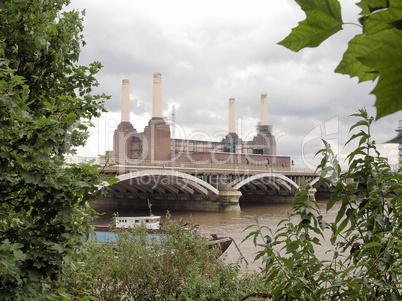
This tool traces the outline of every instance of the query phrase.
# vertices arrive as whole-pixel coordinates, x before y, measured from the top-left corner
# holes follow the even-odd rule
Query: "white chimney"
[[[235,124],[235,100],[234,98],[230,98],[229,101],[229,133],[236,133]]]
[[[153,110],[152,117],[155,118],[162,118],[162,103],[161,84],[161,73],[154,73],[153,76]]]
[[[260,125],[263,126],[268,126],[268,107],[267,98],[267,94],[261,94],[261,114]]]
[[[127,79],[123,79],[122,82],[122,96],[121,115],[121,122],[130,122],[130,91],[129,80]]]

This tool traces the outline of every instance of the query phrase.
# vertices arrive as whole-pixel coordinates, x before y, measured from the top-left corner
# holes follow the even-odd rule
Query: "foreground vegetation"
[[[321,179],[317,186],[326,183],[335,188],[327,207],[327,211],[337,203],[341,206],[334,222],[325,221],[316,202],[309,194],[311,187],[307,185],[298,191],[288,217],[280,222],[276,231],[259,224],[258,219],[247,230],[254,229],[248,235],[259,249],[256,259],[263,259],[264,265],[262,273],[266,278],[266,293],[274,300],[402,300],[402,272],[401,268],[402,238],[402,171],[393,174],[386,158],[381,157],[371,136],[371,125],[374,119],[364,109],[352,116],[361,118],[349,131],[358,130],[347,143],[357,142],[357,146],[348,156],[348,170],[342,174],[338,159],[333,153],[328,143],[324,141],[325,148],[317,152],[324,157],[316,170]],[[401,53],[402,33],[402,3],[397,0],[363,0],[356,3],[361,9],[357,24],[363,31],[351,39],[342,59],[335,72],[359,78],[359,82],[376,80],[376,86],[371,93],[376,96],[377,119],[402,110],[402,83],[400,79],[402,67]],[[344,27],[339,0],[295,0],[306,14],[306,19],[300,22],[280,44],[294,51],[309,47],[316,47]],[[318,259],[315,247],[327,238],[324,234],[324,230],[331,231],[332,260],[327,261]],[[400,135],[392,141],[402,143]]]
[[[82,164],[66,166],[64,159],[66,155],[74,154],[76,148],[85,144],[90,124],[85,121],[99,116],[104,110],[103,101],[108,98],[103,95],[91,95],[92,88],[98,85],[95,75],[101,68],[100,62],[94,62],[89,67],[77,65],[81,46],[85,43],[82,39],[82,15],[75,11],[63,11],[63,6],[69,4],[67,0],[26,0],[20,1],[0,1],[0,243],[0,299],[32,300],[42,298],[45,289],[44,280],[48,278],[55,279],[74,266],[87,233],[88,217],[91,213],[89,203],[103,196],[105,191],[95,186],[111,178],[98,172],[100,167]]]
[[[217,258],[220,254],[218,249],[209,247],[205,238],[196,235],[193,231],[183,230],[179,222],[168,220],[164,235],[149,235],[145,228],[141,228],[117,231],[118,237],[116,242],[100,243],[90,240],[86,245],[87,252],[83,253],[80,261],[73,272],[65,276],[58,281],[51,283],[50,297],[57,299],[101,300],[237,300],[244,296],[256,291],[260,291],[262,282],[260,276],[254,273],[241,273],[238,265],[227,265]]]
[[[381,157],[376,148],[375,142],[371,139],[370,128],[373,118],[368,116],[364,109],[354,116],[361,118],[350,130],[360,130],[353,134],[348,143],[358,141],[358,147],[348,155],[349,170],[341,173],[341,168],[328,143],[324,142],[326,147],[317,153],[323,156],[321,163],[318,167],[320,178],[318,185],[325,183],[332,185],[334,192],[326,206],[329,211],[337,202],[341,205],[334,222],[325,221],[316,202],[309,193],[311,186],[307,185],[299,190],[292,205],[292,210],[287,218],[280,222],[275,232],[255,220],[255,224],[247,228],[255,230],[248,234],[248,238],[253,238],[255,244],[260,250],[256,258],[263,259],[264,265],[263,273],[267,286],[265,290],[275,300],[402,300],[402,173],[392,173],[386,158]],[[316,252],[316,248],[323,240],[329,240],[333,248],[327,251],[332,260],[321,260]],[[333,235],[329,238],[323,233],[327,229]]]

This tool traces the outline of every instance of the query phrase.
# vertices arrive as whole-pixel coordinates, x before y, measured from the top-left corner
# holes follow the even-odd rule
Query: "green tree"
[[[350,40],[348,48],[335,72],[358,77],[360,82],[378,79],[376,86],[372,92],[376,97],[375,105],[377,110],[376,119],[396,112],[402,109],[402,2],[398,0],[362,0],[356,4],[362,9],[356,25],[361,26],[362,32]],[[294,51],[298,51],[306,47],[316,47],[329,37],[342,29],[345,24],[342,19],[341,8],[339,0],[295,0],[306,14],[306,18],[283,40],[278,43]]]
[[[49,279],[56,279],[71,265],[87,234],[87,218],[92,212],[88,204],[105,193],[94,186],[107,179],[98,172],[99,166],[80,165],[67,165],[64,161],[65,155],[74,154],[76,147],[85,144],[90,123],[85,121],[98,116],[105,110],[103,106],[105,95],[91,95],[92,87],[99,85],[94,76],[101,68],[101,63],[95,62],[88,67],[78,65],[80,46],[84,45],[82,33],[82,15],[76,11],[67,12],[62,10],[69,0],[15,0],[11,1],[0,1],[0,190],[0,299],[28,300],[45,298],[43,283]]]

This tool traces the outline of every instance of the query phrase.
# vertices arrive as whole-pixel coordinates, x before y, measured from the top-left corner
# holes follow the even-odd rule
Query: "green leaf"
[[[338,211],[335,221],[335,224],[338,224],[340,220],[341,220],[344,215],[346,211],[346,204],[342,204],[342,205]]]
[[[346,217],[341,224],[339,226],[334,235],[336,237],[342,232],[347,225],[349,221],[348,217],[347,219]]]
[[[54,244],[51,248],[59,253],[61,253],[65,252],[65,249],[62,245],[58,244]]]
[[[347,145],[352,141],[361,136],[362,138],[365,137],[366,137],[366,135],[364,131],[360,131],[359,133],[355,134],[350,138],[349,139],[345,144],[346,145]],[[360,143],[359,145],[361,145]]]
[[[18,243],[14,243],[15,244],[11,245],[11,248],[10,248],[13,252],[14,258],[16,261],[19,260],[25,260],[27,257],[26,253],[25,255],[20,249],[24,246],[22,244]]]
[[[378,119],[402,109],[402,34],[401,30],[391,29],[384,31],[381,35],[381,45],[369,53],[363,56],[358,58],[362,63],[379,71],[379,79],[377,85],[371,93],[377,97],[375,105],[377,109],[377,114],[376,119]]]
[[[390,0],[390,8],[379,11],[370,15],[366,18],[362,19],[361,23],[363,24],[363,32],[368,35],[373,35],[382,32],[387,29],[391,29],[395,27],[398,28],[398,24],[401,22],[402,8],[402,4],[400,0]]]
[[[365,246],[367,248],[378,247],[382,247],[382,244],[374,241],[374,242],[367,243]]]
[[[296,52],[306,47],[316,47],[318,46],[329,37],[342,29],[343,24],[340,3],[336,0],[295,0],[306,14],[306,20],[299,22],[298,26],[292,29],[292,31],[285,39],[278,43]]]
[[[334,205],[335,203],[339,201],[339,199],[334,197],[334,198],[331,197],[329,201],[327,203],[326,211],[328,212]]]
[[[18,148],[22,150],[27,152],[28,151],[31,149],[29,146],[25,145],[21,144],[23,145],[19,145]]]
[[[360,14],[363,15],[367,15],[377,10],[382,9],[388,7],[388,1],[386,0],[363,0],[356,4],[356,5],[360,7],[362,10]]]
[[[359,121],[355,123],[355,124],[350,127],[349,132],[356,128],[356,127],[363,126],[367,127],[369,124],[370,123],[366,120],[359,120]]]
[[[335,70],[335,72],[341,74],[350,75],[350,77],[358,77],[360,82],[374,80],[378,77],[378,73],[375,69],[371,68],[364,64],[359,60],[357,58],[362,56],[373,50],[373,45],[376,45],[378,42],[378,38],[372,37],[362,34],[355,36],[351,41],[350,39],[348,48],[345,52],[341,61]]]

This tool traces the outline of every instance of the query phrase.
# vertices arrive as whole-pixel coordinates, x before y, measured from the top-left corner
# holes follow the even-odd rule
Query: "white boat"
[[[148,235],[152,235],[160,233],[160,224],[161,216],[156,216],[153,215],[149,216],[127,217],[121,217],[119,216],[115,217],[115,229],[126,229],[138,227],[144,225],[148,230]],[[117,233],[112,229],[108,226],[102,225],[92,225],[94,232],[95,236],[99,242],[113,242],[117,241]]]
[[[149,199],[147,200],[150,213],[150,215],[148,216],[136,217],[120,217],[118,213],[115,219],[115,227],[125,229],[137,227],[141,226],[145,226],[148,230],[159,230],[160,226],[161,216],[156,216],[152,214],[152,210],[151,209],[152,205],[149,201]]]
[[[154,230],[158,230],[160,225],[161,217],[162,216],[158,216],[150,215],[152,216],[132,217],[121,217],[119,216],[115,218],[115,224],[116,228],[124,228],[122,229],[132,228],[140,226],[145,226],[149,229]]]

